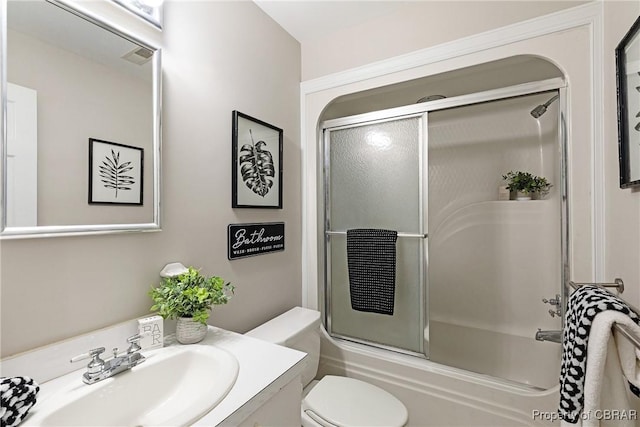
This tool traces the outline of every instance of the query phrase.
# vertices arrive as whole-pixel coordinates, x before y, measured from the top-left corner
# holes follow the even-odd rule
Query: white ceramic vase
[[[188,317],[177,317],[176,334],[176,339],[182,344],[193,344],[202,341],[206,335],[207,331],[207,326]]]
[[[532,200],[532,194],[530,193],[526,193],[518,191],[516,195],[516,200],[521,201],[528,200]]]

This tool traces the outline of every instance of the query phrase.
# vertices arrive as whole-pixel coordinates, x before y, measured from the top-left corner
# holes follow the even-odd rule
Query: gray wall
[[[3,357],[146,314],[151,303],[146,291],[159,281],[158,272],[167,262],[178,261],[201,268],[203,272],[222,276],[236,285],[236,297],[226,306],[214,309],[210,324],[242,332],[301,302],[301,273],[299,109],[300,45],[251,2],[181,2],[166,3],[164,19],[163,155],[162,232],[150,233],[0,241],[1,317],[1,353]],[[231,209],[231,112],[234,108],[284,129],[284,194],[282,210]],[[231,262],[226,259],[226,228],[229,223],[283,221],[286,225],[286,251]]]

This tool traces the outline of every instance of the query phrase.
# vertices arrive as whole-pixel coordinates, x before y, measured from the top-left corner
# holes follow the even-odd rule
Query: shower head
[[[530,113],[536,119],[543,115],[547,110],[547,109],[552,102],[559,98],[559,94],[557,94],[543,104],[539,105],[533,109]]]

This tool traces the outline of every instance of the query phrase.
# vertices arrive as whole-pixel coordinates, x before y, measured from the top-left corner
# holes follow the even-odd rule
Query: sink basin
[[[81,380],[81,371],[76,371],[42,385],[42,398],[32,409],[23,425],[60,426],[180,426],[189,425],[215,407],[226,395],[236,381],[239,368],[236,358],[226,351],[209,345],[190,345],[186,346],[173,346],[142,353],[148,358],[145,362],[113,377],[91,385],[84,384]]]

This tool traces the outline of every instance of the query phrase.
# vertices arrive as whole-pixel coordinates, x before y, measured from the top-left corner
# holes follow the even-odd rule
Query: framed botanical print
[[[144,152],[142,148],[90,138],[89,143],[89,183],[88,200],[89,204],[143,205],[143,174]]]
[[[270,124],[237,111],[233,111],[232,120],[232,208],[267,208],[282,209],[282,165],[283,143],[283,130]]]

